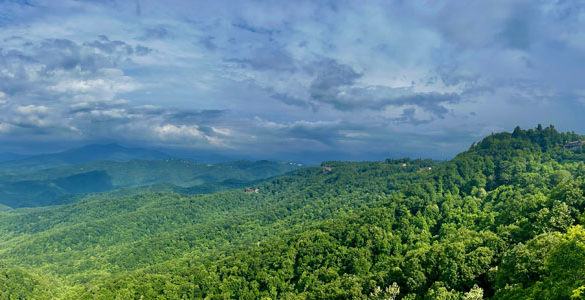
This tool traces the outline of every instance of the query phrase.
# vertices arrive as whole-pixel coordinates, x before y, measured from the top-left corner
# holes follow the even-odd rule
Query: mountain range
[[[67,166],[101,160],[118,161],[127,161],[136,159],[141,160],[149,160],[171,158],[168,154],[156,150],[141,148],[127,148],[113,142],[112,144],[93,144],[56,153],[36,155],[27,157],[15,154],[7,154],[0,164],[0,170],[4,173],[12,173],[16,174],[33,171],[58,167]]]
[[[60,180],[56,174],[85,175],[77,171],[109,172],[114,191],[73,194],[71,201],[50,206],[9,209],[0,213],[0,298],[31,299],[476,299],[583,299],[585,293],[585,147],[565,147],[585,138],[574,133],[559,133],[552,127],[494,133],[448,161],[400,159],[366,162],[327,161],[318,166],[303,166],[262,161],[209,165],[170,159],[149,161],[107,162],[104,169],[101,161],[29,173],[29,180]],[[256,181],[206,194],[187,194],[193,181],[183,175],[173,177],[170,170],[189,175],[189,168],[197,170],[208,184],[237,183],[238,177],[218,183],[209,183],[237,174],[258,177]],[[165,183],[131,186],[151,181],[145,170],[173,179],[184,186]],[[99,180],[86,180],[81,176],[72,186],[79,187]],[[265,178],[276,170],[286,173]],[[179,190],[164,190],[167,185],[176,186]]]
[[[0,204],[12,207],[22,207],[43,206],[69,203],[76,200],[80,194],[103,192],[123,188],[127,195],[131,191],[139,192],[145,190],[168,191],[179,191],[190,194],[215,192],[229,188],[243,187],[256,181],[282,174],[300,167],[298,163],[261,161],[237,161],[214,164],[193,162],[189,160],[173,158],[166,154],[155,150],[136,148],[128,148],[115,144],[92,145],[53,154],[39,155],[24,159],[0,163]]]

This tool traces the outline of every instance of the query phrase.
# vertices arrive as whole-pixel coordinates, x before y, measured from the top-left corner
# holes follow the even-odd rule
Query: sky
[[[128,145],[239,158],[270,159],[315,162],[323,160],[378,160],[390,157],[449,159],[492,132],[552,124],[559,130],[585,133],[585,3],[581,1],[526,0],[460,1],[417,0],[407,1],[241,1],[113,0],[95,1],[49,0],[0,1],[0,152],[38,153],[56,151],[87,144],[112,142]]]

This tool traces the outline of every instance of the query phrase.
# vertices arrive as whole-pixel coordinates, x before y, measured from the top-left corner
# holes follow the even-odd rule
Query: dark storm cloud
[[[400,116],[394,119],[394,120],[398,122],[403,123],[422,124],[427,123],[432,121],[430,120],[421,120],[417,119],[415,115],[416,109],[414,108],[407,108],[402,111],[402,112]]]
[[[344,130],[359,130],[364,126],[343,122],[297,122],[280,130],[281,134],[298,139],[302,139],[311,140],[331,146],[337,145],[339,140],[345,137],[343,133]]]
[[[368,109],[371,110],[380,110],[387,106],[395,106],[414,105],[435,115],[440,118],[444,117],[448,110],[443,104],[454,104],[460,101],[460,95],[453,93],[416,93],[407,88],[390,88],[382,86],[366,86],[364,87],[356,86],[356,81],[363,76],[358,73],[349,66],[340,64],[333,60],[324,60],[315,65],[309,72],[317,75],[311,84],[310,89],[310,95],[312,99],[317,102],[329,104],[342,111],[348,111]],[[296,99],[281,97],[282,100],[294,104],[299,105],[302,101],[293,101]],[[412,120],[416,123],[417,121],[411,118],[400,118],[404,121]]]
[[[257,120],[256,125],[256,132],[261,133],[264,137],[269,138],[269,142],[273,148],[279,151],[307,151],[302,149],[306,145],[310,145],[315,150],[323,151],[324,149],[331,150],[340,147],[344,140],[355,138],[351,137],[351,133],[364,131],[368,127],[355,122],[337,121],[317,121],[313,122],[307,121],[298,121],[287,123],[280,123],[270,122],[263,120]],[[278,140],[277,137],[285,137],[288,142],[284,143]]]
[[[351,86],[362,75],[356,72],[349,66],[341,64],[331,59],[327,59],[317,63],[315,67],[309,67],[309,73],[316,73],[316,77],[311,84],[310,89],[311,97],[318,101],[337,103],[334,99],[339,92],[339,88],[346,86]],[[339,108],[343,109],[343,105],[339,105]]]
[[[427,111],[432,113],[440,118],[444,118],[449,110],[442,104],[455,104],[459,102],[460,98],[458,94],[425,93],[418,93],[405,96],[401,96],[393,99],[386,99],[380,103],[391,105],[414,105],[418,106]]]

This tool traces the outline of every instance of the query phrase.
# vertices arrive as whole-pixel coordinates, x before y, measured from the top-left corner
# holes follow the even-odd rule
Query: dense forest
[[[464,299],[585,299],[585,160],[584,137],[574,133],[560,133],[551,126],[525,130],[517,128],[511,133],[492,134],[449,161],[391,159],[381,162],[323,162],[320,166],[303,168],[252,186],[247,191],[241,188],[204,195],[188,195],[172,192],[114,192],[86,195],[67,205],[9,210],[0,213],[0,298],[15,299]]]

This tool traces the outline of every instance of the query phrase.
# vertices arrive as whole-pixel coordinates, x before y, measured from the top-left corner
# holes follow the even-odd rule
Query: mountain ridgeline
[[[37,155],[28,157],[19,157],[14,155],[0,164],[0,169],[4,173],[10,173],[19,174],[26,172],[73,165],[87,162],[104,160],[113,161],[146,160],[166,159],[171,157],[169,155],[155,150],[139,148],[129,148],[116,144],[94,144],[57,153]]]
[[[585,299],[585,160],[584,137],[574,133],[559,133],[553,127],[539,128],[490,135],[449,161],[390,159],[383,162],[325,162],[320,166],[306,167],[241,188],[202,195],[186,195],[184,190],[167,191],[154,184],[145,189],[132,187],[84,196],[66,205],[0,211],[0,298],[41,299],[481,299]],[[125,168],[112,183],[114,189],[132,181],[148,182],[147,176],[133,175],[138,169]],[[67,168],[26,175],[28,180],[47,180],[71,173]],[[81,177],[71,186],[76,188],[87,179]],[[183,189],[194,182],[186,179]]]
[[[22,160],[8,162],[0,165],[0,203],[9,207],[31,207],[64,204],[76,201],[84,194],[110,191],[123,188],[119,193],[126,195],[149,191],[174,191],[189,194],[208,193],[247,186],[261,180],[286,173],[302,166],[296,163],[263,161],[237,161],[214,164],[198,163],[189,160],[169,158],[166,154],[151,150],[126,148],[116,145],[93,145],[56,154],[38,156]],[[91,162],[91,157],[96,158]]]

